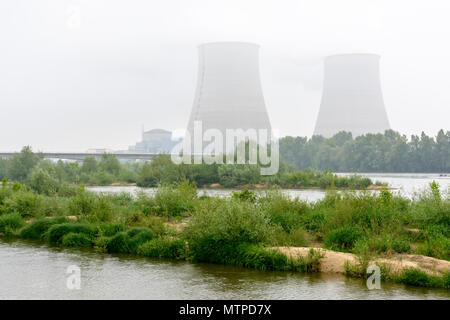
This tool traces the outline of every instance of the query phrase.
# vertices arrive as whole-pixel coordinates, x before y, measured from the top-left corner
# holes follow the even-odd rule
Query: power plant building
[[[251,43],[235,42],[218,42],[199,45],[199,60],[197,85],[194,102],[187,128],[187,132],[193,137],[195,122],[201,122],[203,132],[209,129],[218,129],[225,139],[227,129],[241,129],[245,130],[252,129],[258,130],[265,129],[270,137],[271,127],[265,104],[261,85],[259,67],[259,46]]]
[[[135,146],[129,148],[129,151],[133,151],[137,153],[170,153],[172,149],[180,140],[173,140],[171,131],[160,129],[152,129],[142,133],[142,142],[137,142]]]
[[[314,135],[321,135],[328,138],[341,131],[351,132],[354,137],[368,133],[384,133],[384,131],[390,129],[390,126],[384,104],[380,82],[379,65],[380,56],[373,54],[340,54],[330,56],[325,59],[324,66],[324,74],[322,98],[319,112],[314,132]]]

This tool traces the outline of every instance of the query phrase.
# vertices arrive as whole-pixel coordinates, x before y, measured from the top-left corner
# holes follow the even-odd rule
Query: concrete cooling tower
[[[187,129],[189,134],[193,135],[194,122],[201,121],[203,132],[211,128],[220,130],[225,138],[227,129],[267,129],[270,137],[271,127],[265,104],[260,80],[259,65],[259,46],[251,43],[231,42],[218,42],[199,45],[199,62],[197,86],[193,107]]]
[[[324,63],[324,75],[322,99],[314,133],[314,135],[321,135],[325,137],[330,137],[341,131],[346,131],[351,132],[354,137],[368,133],[382,133],[390,127],[383,100],[380,82],[379,69],[379,56],[374,54],[341,54],[327,57]]]

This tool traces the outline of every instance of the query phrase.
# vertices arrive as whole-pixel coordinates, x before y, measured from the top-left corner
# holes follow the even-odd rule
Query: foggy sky
[[[0,151],[17,151],[24,145],[31,145],[37,151],[84,151],[89,148],[125,149],[141,138],[141,127],[174,130],[186,128],[193,102],[196,84],[198,55],[197,47],[200,43],[215,41],[246,41],[260,44],[260,58],[261,76],[265,99],[272,126],[283,135],[312,136],[320,102],[322,81],[322,58],[329,54],[362,52],[380,54],[381,80],[386,108],[392,128],[406,134],[418,134],[423,131],[434,136],[440,128],[450,130],[450,19],[450,2],[443,1],[298,0],[287,1],[237,0],[218,1],[210,0],[147,1],[143,0],[2,0],[0,6]]]

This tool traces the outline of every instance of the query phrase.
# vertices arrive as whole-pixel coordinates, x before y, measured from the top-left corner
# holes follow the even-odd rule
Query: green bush
[[[63,236],[62,241],[62,245],[68,247],[91,247],[92,245],[91,238],[90,240],[89,236],[83,233],[75,233],[71,232]]]
[[[410,285],[414,286],[425,287],[444,287],[445,284],[444,281],[448,281],[446,276],[442,278],[437,276],[430,275],[418,269],[411,268],[403,271],[398,280],[399,282]]]
[[[238,201],[230,199],[216,199],[202,204],[192,217],[185,233],[189,243],[190,252],[194,260],[208,262],[225,263],[234,262],[237,246],[244,243],[254,244],[267,243],[273,234],[274,230],[264,213],[260,208],[248,202]]]
[[[62,239],[66,234],[71,233],[82,233],[86,235],[90,238],[94,238],[96,235],[96,231],[94,227],[90,225],[86,224],[76,223],[65,223],[61,224],[54,225],[50,227],[47,233],[47,240],[52,244],[62,244]]]
[[[325,246],[331,249],[346,250],[351,250],[354,246],[357,241],[362,237],[362,232],[358,228],[351,226],[346,226],[331,231],[325,239]]]
[[[172,185],[163,185],[159,186],[157,192],[155,193],[154,200],[155,209],[156,213],[160,215],[171,216],[180,216],[182,213],[191,211],[194,207],[195,201],[197,198],[197,189],[195,185],[186,180]]]
[[[0,233],[2,233],[6,235],[12,235],[14,231],[20,228],[24,223],[21,216],[17,213],[13,213],[9,214],[5,214],[0,216]]]
[[[51,226],[64,223],[67,220],[63,217],[60,218],[46,219],[47,218],[36,220],[25,226],[20,232],[20,237],[27,239],[43,239],[46,233]]]
[[[23,217],[34,217],[40,212],[42,197],[31,192],[18,191],[18,192],[13,193],[12,197],[8,198],[5,202],[5,211],[10,213],[14,212],[18,213]]]
[[[128,246],[128,237],[126,233],[124,232],[120,232],[115,235],[111,238],[106,241],[106,249],[108,253],[129,253],[130,251],[129,247]]]
[[[157,238],[150,241],[148,241],[139,246],[136,253],[143,256],[159,258],[182,259],[186,257],[186,246],[184,241],[177,239],[161,238]]]
[[[153,239],[153,233],[150,229],[143,227],[138,227],[140,228],[136,228],[130,229],[127,233],[127,242],[128,248],[130,253],[136,253],[137,250],[139,246],[140,245],[144,243]]]
[[[113,236],[116,234],[125,230],[125,225],[121,223],[111,222],[109,223],[102,223],[98,225],[99,233],[100,233],[104,236],[109,237]]]
[[[410,251],[411,250],[411,246],[409,241],[404,239],[394,239],[392,242],[392,248],[395,252],[400,253],[406,253]]]
[[[274,249],[268,249],[263,247],[259,245],[253,245],[244,243],[237,247],[237,264],[246,267],[262,270],[275,270],[279,271],[288,270],[290,266],[288,262],[288,258],[285,255]]]
[[[441,234],[437,234],[429,237],[418,247],[418,253],[424,255],[446,260],[449,261],[450,259],[450,238],[445,237]]]
[[[112,253],[136,253],[139,246],[144,243],[153,239],[153,233],[150,229],[142,227],[134,228],[126,232],[122,232],[118,233],[108,240],[106,246],[107,252]]]

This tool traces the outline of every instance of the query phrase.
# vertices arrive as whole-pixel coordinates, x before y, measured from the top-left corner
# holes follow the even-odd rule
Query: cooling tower
[[[217,42],[204,44],[199,46],[199,64],[197,85],[193,107],[187,129],[189,134],[193,135],[194,122],[201,121],[203,132],[209,129],[218,129],[225,138],[227,129],[241,129],[245,130],[252,129],[267,129],[270,137],[271,127],[266,109],[261,86],[259,70],[259,46],[251,43],[231,42]]]
[[[351,132],[354,137],[368,133],[382,133],[390,127],[383,100],[380,82],[379,69],[379,56],[374,54],[341,54],[327,57],[324,63],[324,75],[322,99],[314,133],[316,135],[321,135],[325,137],[330,137],[341,131],[346,131]]]

